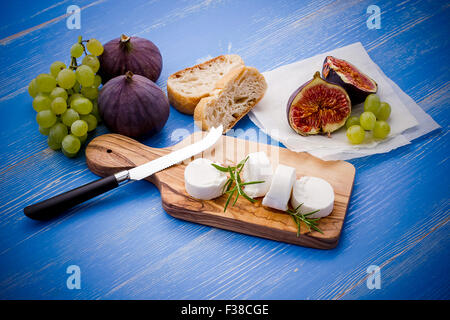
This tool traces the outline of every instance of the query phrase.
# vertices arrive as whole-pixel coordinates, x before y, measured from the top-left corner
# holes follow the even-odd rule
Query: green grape
[[[390,128],[389,124],[385,121],[381,120],[382,121],[376,121],[375,125],[373,129],[373,137],[378,139],[382,139],[386,138],[389,134],[390,132]]]
[[[98,40],[93,38],[88,41],[86,45],[88,51],[94,55],[95,56],[99,56],[103,53],[104,49],[102,45]]]
[[[100,76],[99,75],[95,75],[94,80],[94,84],[93,86],[97,88],[101,85],[102,80]]]
[[[80,119],[84,121],[88,124],[88,132],[90,132],[94,130],[97,126],[97,124],[98,122],[96,117],[92,114],[87,114],[89,115],[84,115],[80,116]]]
[[[68,135],[68,129],[65,125],[61,123],[57,123],[51,127],[49,132],[49,136],[52,140],[54,142],[61,144],[62,141],[65,136]]]
[[[78,137],[77,137],[80,141],[81,144],[85,144],[84,143],[87,139],[88,135],[87,133],[82,136]]]
[[[67,101],[68,97],[68,94],[66,90],[60,87],[55,87],[50,94],[50,97],[52,100],[56,98],[56,97],[60,97]]]
[[[68,104],[71,105],[73,101],[79,98],[84,98],[84,96],[80,93],[75,93],[71,95],[68,100]]]
[[[73,92],[76,93],[80,93],[80,91],[81,87],[79,82],[77,80],[72,88]]]
[[[389,104],[385,102],[381,102],[380,106],[376,115],[377,119],[378,120],[382,120],[384,121],[388,119],[391,113],[391,108]]]
[[[90,67],[95,74],[99,69],[100,68],[100,64],[99,60],[96,56],[92,55],[86,55],[82,60],[82,65],[85,65]]]
[[[52,101],[51,106],[51,110],[52,110],[54,114],[58,115],[62,114],[66,111],[67,107],[67,104],[65,99],[60,97],[57,97]]]
[[[48,128],[52,126],[56,123],[56,115],[50,110],[44,110],[37,113],[36,118],[37,123],[43,128]]]
[[[83,95],[84,96],[89,99],[92,100],[96,99],[98,96],[98,88],[96,87],[82,87],[81,92]]]
[[[360,117],[360,123],[363,129],[368,130],[372,130],[375,124],[376,120],[376,116],[371,112],[365,111],[367,112],[363,112]]]
[[[71,134],[69,134],[64,137],[61,144],[62,144],[62,149],[68,153],[71,154],[76,154],[79,150],[81,146],[81,143],[79,139],[75,136]]]
[[[88,129],[88,124],[83,120],[77,120],[73,122],[71,126],[71,133],[76,136],[78,137],[82,136],[87,133]]]
[[[82,66],[77,67],[76,72],[75,71],[77,81],[83,86],[85,87],[89,87],[93,85],[94,83],[94,79],[95,75],[93,71],[89,66],[85,65],[80,65]]]
[[[357,125],[353,125],[347,129],[347,137],[349,141],[353,144],[358,144],[362,143],[365,137],[365,132],[363,128],[361,126]]]
[[[78,113],[73,109],[67,109],[66,112],[61,115],[61,117],[62,123],[69,127],[71,127],[72,123],[75,121],[80,119],[80,117]]]
[[[50,136],[47,137],[47,142],[50,149],[55,150],[55,151],[61,149],[61,143],[58,143],[53,140]]]
[[[92,110],[93,106],[92,102],[88,99],[83,97],[81,99],[81,97],[71,101],[71,108],[72,108],[80,114],[85,115],[89,114]]]
[[[353,125],[358,125],[360,124],[359,119],[360,118],[355,116],[351,116],[347,119],[346,123],[346,127],[347,129]]]
[[[34,98],[39,92],[39,87],[38,89],[36,78],[32,79],[28,86],[28,92],[30,96]]]
[[[97,123],[100,123],[101,122],[101,118],[100,113],[98,108],[98,104],[97,101],[94,101],[93,104],[93,108],[91,112],[91,114],[95,116],[97,120]]]
[[[58,75],[57,80],[59,86],[65,89],[69,89],[73,87],[76,81],[76,77],[75,72],[69,69],[64,69],[60,71]]]
[[[82,44],[78,43],[76,43],[71,47],[70,52],[71,56],[77,58],[81,57],[84,52],[84,48]]]
[[[70,153],[66,151],[63,149],[62,148],[62,152],[66,157],[71,158],[75,157],[77,155],[77,151],[76,153]]]
[[[58,124],[53,125],[50,129],[47,142],[48,142],[49,147],[54,150],[59,150],[61,147],[61,143],[64,137],[68,134],[68,130],[66,126],[65,125],[61,123],[56,123]]]
[[[41,74],[36,77],[36,83],[38,88],[40,92],[50,93],[56,86],[56,79],[52,75],[46,74]]]
[[[39,127],[39,132],[43,135],[47,136],[48,135],[51,128],[42,128],[40,125]]]
[[[371,94],[367,96],[364,103],[364,111],[372,112],[373,114],[377,114],[378,110],[378,109],[380,106],[380,98],[375,94]]]
[[[34,99],[32,104],[35,111],[38,112],[45,110],[47,110],[51,108],[51,101],[52,101],[47,93],[38,93]]]
[[[52,63],[50,67],[50,73],[56,78],[59,72],[64,69],[66,68],[66,66],[63,62],[59,61],[56,61]]]

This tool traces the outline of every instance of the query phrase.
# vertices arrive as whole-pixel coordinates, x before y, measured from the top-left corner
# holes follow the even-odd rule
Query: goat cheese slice
[[[296,173],[295,168],[280,164],[278,165],[272,178],[271,184],[269,190],[264,198],[263,197],[262,204],[265,206],[284,211],[288,210],[288,203],[291,196],[293,185],[295,181],[296,177]]]
[[[218,197],[222,195],[223,188],[227,180],[227,176],[225,173],[218,170],[211,165],[213,163],[210,159],[198,158],[188,164],[188,165],[185,169],[184,175],[185,181],[185,188],[188,194],[197,199],[206,200],[210,200]]]
[[[265,181],[262,183],[247,185],[244,188],[245,193],[252,198],[261,197],[266,195],[269,190],[271,183],[273,172],[272,166],[268,157],[265,152],[257,152],[253,153],[250,153],[242,171],[242,178],[244,182],[259,181]]]
[[[303,214],[317,210],[320,211],[308,216],[308,218],[321,218],[327,216],[332,212],[334,203],[334,191],[331,185],[323,179],[316,177],[305,176],[295,181],[292,194],[291,205],[296,209],[301,203],[300,212]]]

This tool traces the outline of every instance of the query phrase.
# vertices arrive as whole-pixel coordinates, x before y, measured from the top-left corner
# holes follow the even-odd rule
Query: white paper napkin
[[[298,152],[305,151],[325,160],[344,160],[379,153],[384,153],[409,143],[411,139],[416,138],[439,127],[419,106],[385,75],[381,70],[371,59],[363,47],[361,43],[355,43],[348,46],[334,50],[263,73],[268,84],[268,89],[263,99],[253,109],[249,115],[250,119],[262,130],[273,138],[283,143],[287,148]],[[286,107],[289,97],[299,86],[312,79],[314,72],[321,71],[324,58],[329,55],[349,61],[372,78],[378,83],[378,94],[381,100],[389,103],[392,108],[391,116],[388,121],[391,127],[391,133],[387,139],[380,141],[373,140],[367,131],[365,142],[359,145],[352,145],[347,140],[345,128],[339,130],[333,133],[329,139],[326,135],[316,135],[305,137],[298,134],[291,129],[288,123],[286,115]],[[361,115],[364,106],[360,104],[352,107],[352,115]],[[420,122],[415,118],[421,116]],[[405,132],[409,134],[401,134]]]

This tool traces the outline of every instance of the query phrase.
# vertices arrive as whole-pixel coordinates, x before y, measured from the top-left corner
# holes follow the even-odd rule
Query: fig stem
[[[126,79],[127,81],[131,81],[134,74],[130,71],[128,71],[124,74],[126,75]]]
[[[125,35],[126,34],[122,34],[120,38],[120,41],[123,42],[128,42],[130,39],[130,37]]]
[[[130,39],[132,38],[124,34],[122,34],[120,38],[120,46],[128,52],[132,50],[132,47]]]

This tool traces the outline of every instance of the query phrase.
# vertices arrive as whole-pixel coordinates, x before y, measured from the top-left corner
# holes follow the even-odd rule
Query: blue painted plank
[[[194,63],[196,59],[210,55],[214,55],[230,51],[240,53],[248,63],[264,70],[271,69],[282,63],[288,63],[327,50],[333,47],[350,43],[357,39],[370,44],[377,38],[384,38],[382,32],[375,30],[368,30],[365,25],[364,4],[350,5],[346,2],[336,3],[307,3],[288,15],[289,4],[285,3],[281,14],[274,11],[270,17],[267,7],[258,6],[253,15],[253,23],[249,25],[245,22],[235,22],[239,27],[226,32],[219,31],[238,40],[225,42],[216,36],[199,41],[195,33],[184,35],[180,42],[170,40],[177,38],[178,28],[178,21],[198,21],[199,17],[208,16],[203,14],[205,10],[223,11],[224,4],[205,6],[198,5],[161,9],[157,2],[144,3],[154,16],[147,16],[143,19],[132,19],[133,27],[129,26],[130,34],[137,34],[148,37],[160,46],[164,59],[163,71],[158,83],[165,91],[165,82],[169,74],[181,68]],[[0,99],[0,110],[7,111],[14,107],[14,113],[8,113],[8,117],[0,117],[0,124],[5,135],[0,144],[1,149],[4,153],[2,161],[11,164],[29,156],[45,147],[45,141],[37,131],[37,126],[34,122],[34,112],[31,108],[31,98],[25,93],[28,82],[38,73],[47,72],[49,64],[56,59],[67,61],[67,51],[80,31],[67,30],[63,20],[57,23],[18,39],[0,48],[1,56],[12,57],[21,62],[13,63],[4,62],[7,68],[0,70],[6,80],[5,93],[16,90]],[[441,45],[445,45],[438,33],[431,36],[419,29],[418,35],[428,43],[428,49],[419,55],[422,63],[396,61],[397,65],[408,70],[413,70],[418,66],[433,66],[425,77],[404,76],[404,70],[391,65],[384,65],[391,60],[384,61],[385,52],[379,50],[371,57],[404,89],[410,86],[417,89],[406,91],[417,100],[422,99],[433,91],[422,89],[438,88],[448,83],[445,70],[446,66],[439,62],[446,59],[446,50],[442,50]],[[82,12],[83,21],[92,22],[98,21],[103,13],[111,15],[111,19],[120,20],[120,15],[131,16],[144,9],[138,5],[134,6],[129,13],[125,10],[126,4],[114,11],[110,5],[101,3],[95,7],[91,7]],[[439,9],[435,5],[430,9],[426,6],[427,17],[434,16],[416,25],[434,29],[446,22],[446,10]],[[93,32],[83,28],[81,33],[100,38],[103,41],[113,38],[123,30],[111,29],[108,24],[99,26],[104,30]],[[33,38],[43,38],[55,48],[50,55],[40,56],[35,53],[43,46]],[[330,28],[325,31],[332,37],[319,43],[317,35],[310,35],[310,30],[316,25],[317,29]],[[400,30],[406,29],[411,19],[403,15],[394,19]],[[345,20],[340,8],[350,10],[352,28],[337,22]],[[177,118],[181,128],[188,123],[194,128],[190,117],[181,115]],[[358,25],[356,34],[348,34],[343,43],[341,35],[346,28],[354,29]],[[172,54],[180,48],[189,47],[189,43],[197,44],[182,54]],[[142,28],[144,21],[153,21],[152,28]],[[409,46],[416,46],[417,40],[408,36]],[[17,46],[27,48],[17,53],[11,53]],[[402,45],[397,45],[393,51],[404,50]],[[248,29],[248,35],[242,36],[242,29]],[[302,40],[301,42],[289,41],[291,37]],[[17,75],[11,81],[10,74]],[[411,82],[406,84],[403,79],[407,79]],[[217,42],[220,46],[210,46]],[[169,24],[172,19],[175,26]],[[30,61],[30,56],[37,58]],[[256,37],[263,38],[258,42]],[[276,37],[280,33],[284,37]],[[336,21],[333,25],[329,20]],[[104,33],[109,35],[100,37]],[[265,52],[264,56],[258,52]],[[167,140],[165,146],[170,144]],[[415,2],[412,6],[417,7]]]
[[[0,40],[46,22],[59,16],[64,15],[67,11],[67,7],[72,4],[72,3],[67,0],[54,1],[50,0],[42,0],[38,1],[27,1],[25,4],[24,1],[9,1],[3,3],[3,9],[0,13],[2,24],[0,27]],[[82,6],[93,1],[78,1],[77,5]]]
[[[349,219],[344,230],[343,241],[336,251],[326,252],[296,247],[209,228],[170,219],[160,211],[159,196],[153,197],[155,190],[148,194],[142,185],[129,191],[117,190],[119,196],[112,195],[95,201],[92,207],[84,206],[76,210],[77,214],[55,222],[65,226],[63,232],[52,225],[36,225],[14,210],[6,214],[15,214],[4,227],[12,232],[4,235],[1,243],[13,248],[1,254],[5,269],[1,272],[14,280],[15,288],[24,286],[25,297],[30,297],[29,288],[42,282],[42,275],[58,275],[60,294],[64,297],[69,297],[74,293],[65,289],[59,261],[67,264],[76,261],[81,264],[88,264],[83,269],[87,276],[87,285],[92,285],[89,274],[96,274],[105,262],[117,266],[123,259],[134,268],[130,271],[124,266],[114,271],[108,269],[109,277],[96,282],[104,297],[168,297],[172,298],[191,297],[204,297],[206,285],[209,291],[207,297],[252,297],[251,292],[257,297],[280,298],[322,297],[323,293],[330,294],[333,290],[324,290],[338,274],[343,276],[355,268],[355,260],[362,271],[368,263],[374,263],[373,255],[378,255],[392,246],[391,242],[401,235],[398,228],[390,230],[376,239],[366,238],[377,225],[384,225],[402,213],[384,218],[388,221],[379,221],[378,210],[373,217],[358,216],[357,208],[352,200]],[[51,262],[55,252],[57,253],[54,269],[32,272],[34,276],[22,282],[13,261],[22,261],[23,265],[41,266]],[[132,228],[140,225],[149,213],[162,219],[160,225],[152,220],[136,232],[126,232],[123,238],[116,235],[122,230],[124,221]],[[15,246],[8,242],[11,235],[24,229],[25,224],[32,227],[26,233],[31,235],[44,230],[31,238]],[[41,246],[49,246],[47,239],[55,239],[62,245],[56,249],[52,246],[39,257],[31,255]],[[157,282],[163,273],[173,274],[171,268],[175,269],[173,277],[163,282]],[[70,245],[75,239],[67,234],[77,234],[83,229],[83,242],[76,236],[76,245]],[[60,188],[69,188],[88,179],[84,177]],[[93,298],[92,291],[77,292],[80,297]],[[79,168],[64,168],[65,172],[62,176],[70,175]],[[432,207],[432,212],[441,217],[448,211],[439,212]],[[418,221],[412,230],[421,229],[423,221]],[[427,213],[428,207],[417,207],[418,212]],[[425,229],[437,221],[433,219],[424,224]],[[333,271],[329,274],[317,273],[317,269]],[[202,268],[215,271],[211,274],[201,273]],[[84,255],[85,246],[91,247],[89,254]],[[55,164],[47,168],[50,172],[59,165]],[[399,207],[394,201],[389,201],[389,206]],[[258,290],[252,287],[252,280],[258,284]],[[245,285],[251,288],[250,293],[241,287]],[[54,188],[49,195],[63,190]],[[357,192],[361,186],[356,185],[355,194],[365,195]],[[47,162],[36,170],[44,170]],[[46,297],[45,293],[39,293],[36,297]],[[105,244],[113,249],[105,251]],[[191,267],[194,261],[201,265]],[[106,203],[111,196],[115,201]],[[268,270],[271,265],[280,267]],[[139,244],[129,240],[134,237]],[[222,252],[223,256],[217,257],[217,252]],[[380,207],[381,212],[390,208]],[[159,243],[155,249],[151,243]],[[365,255],[361,253],[362,249],[368,251]],[[293,287],[300,282],[303,286]],[[186,236],[184,228],[189,228]],[[340,285],[346,282],[341,278]],[[73,253],[82,249],[82,253]],[[30,263],[22,259],[31,259]],[[286,271],[280,274],[280,268]],[[152,197],[152,204],[147,203]],[[350,282],[355,281],[352,275]],[[383,243],[380,238],[388,241]]]
[[[414,243],[392,261],[387,260],[380,270],[380,289],[369,289],[367,285],[367,279],[363,280],[347,294],[341,298],[346,299],[444,299],[448,299],[450,292],[450,283],[447,277],[449,260],[449,242],[450,227],[447,221],[435,228],[421,240]],[[368,279],[370,284],[371,279]]]

